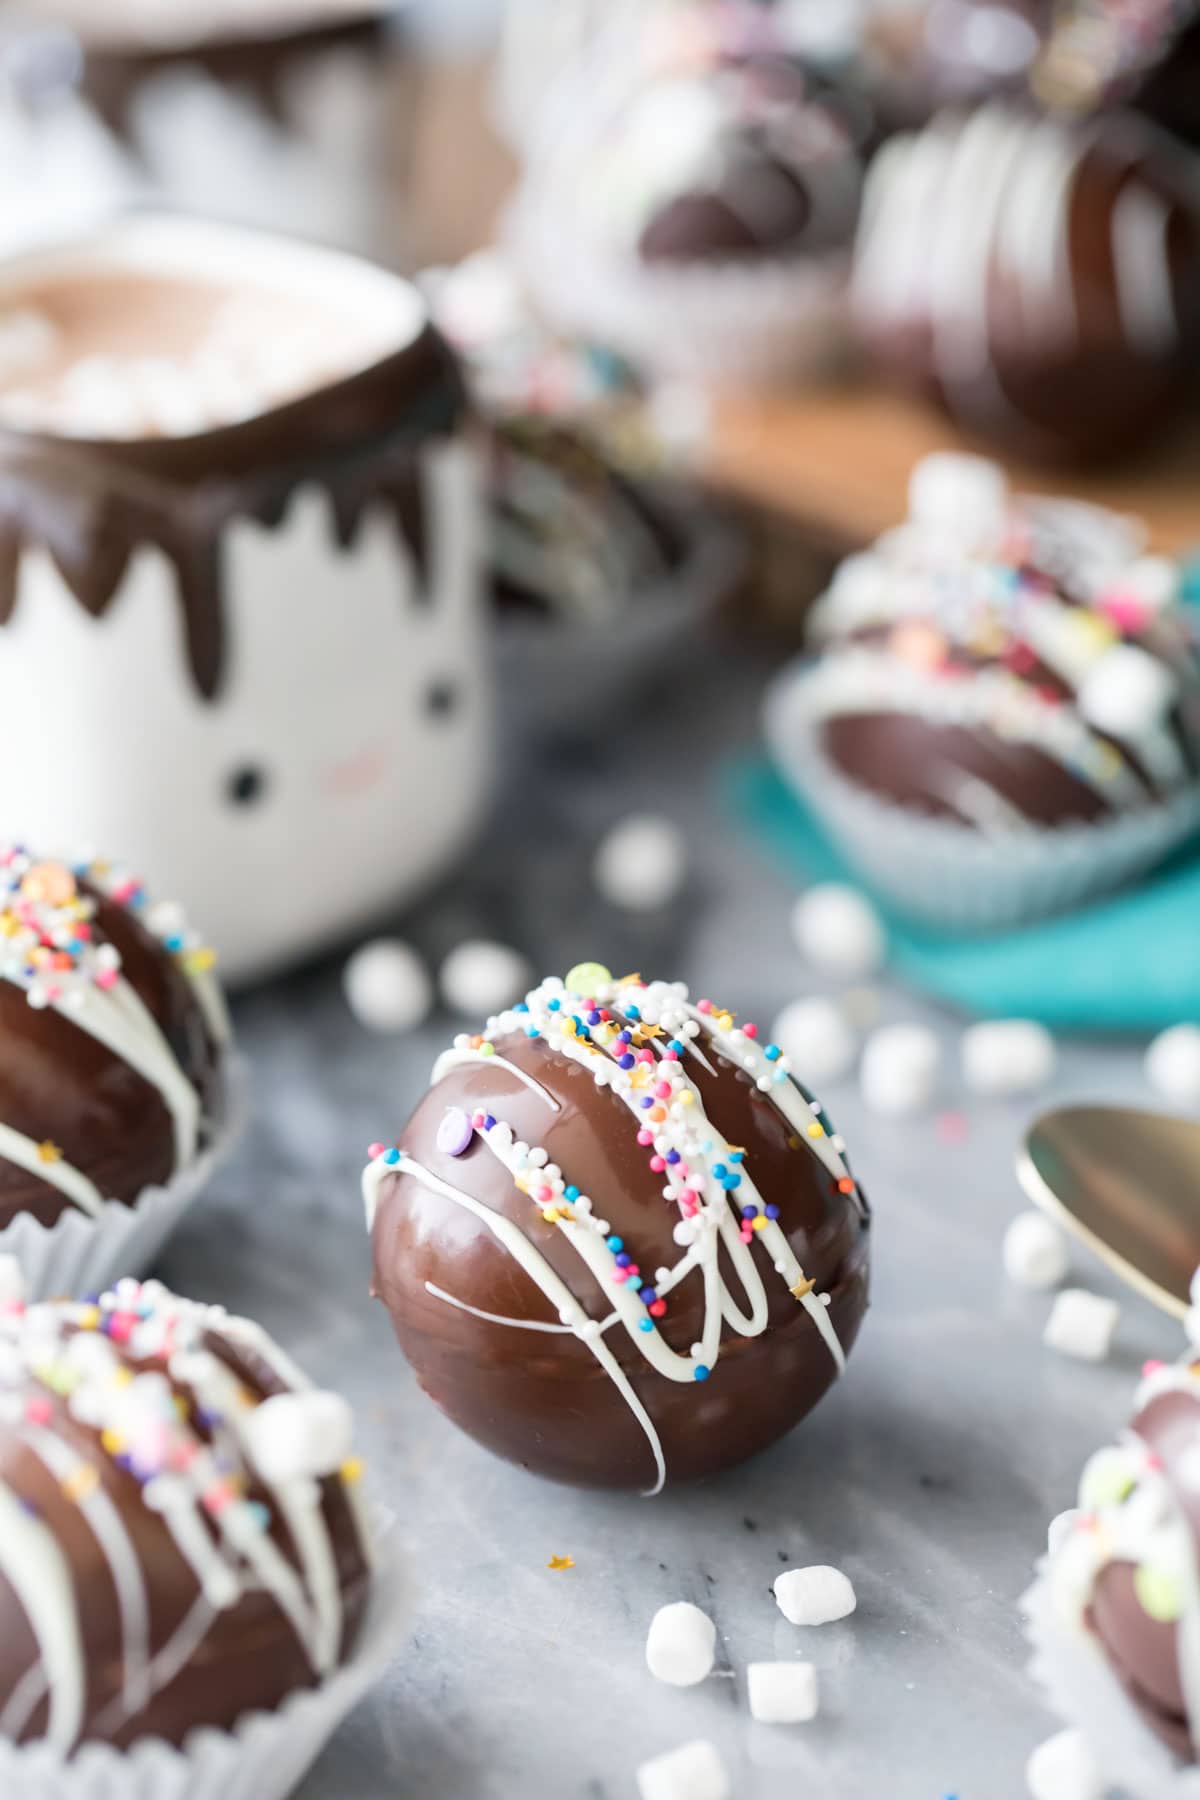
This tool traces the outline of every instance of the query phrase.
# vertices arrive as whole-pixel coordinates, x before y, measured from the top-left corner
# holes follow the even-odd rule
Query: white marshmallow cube
[[[1005,1234],[1002,1253],[1006,1275],[1017,1285],[1037,1290],[1047,1290],[1058,1285],[1065,1278],[1069,1265],[1068,1247],[1064,1234],[1054,1222],[1040,1213],[1032,1210],[1021,1213],[1012,1220]]]
[[[692,1740],[643,1764],[637,1770],[638,1790],[642,1800],[730,1800],[732,1789],[723,1763],[715,1746],[706,1740]]]
[[[1160,1095],[1174,1105],[1191,1110],[1200,1109],[1200,1025],[1180,1024],[1166,1030],[1154,1039],[1146,1053],[1144,1067],[1147,1081]]]
[[[856,1053],[856,1036],[839,1006],[828,999],[816,997],[793,1001],[782,1010],[771,1029],[771,1041],[782,1050],[796,1076],[808,1085],[819,1089],[823,1083],[842,1079],[852,1068]]]
[[[916,1024],[897,1024],[878,1028],[868,1039],[863,1054],[860,1075],[863,1098],[871,1109],[885,1116],[899,1117],[923,1111],[930,1105],[936,1090],[941,1066],[941,1049],[935,1034],[926,1027]]]
[[[751,1715],[762,1723],[785,1724],[807,1722],[816,1717],[819,1707],[817,1670],[810,1662],[753,1662],[747,1666],[747,1691]]]
[[[794,905],[791,922],[794,939],[802,955],[815,968],[831,976],[848,981],[865,980],[877,973],[886,959],[886,939],[881,922],[869,902],[854,889],[841,883],[818,884],[804,892]]]
[[[715,1656],[716,1630],[712,1621],[701,1609],[690,1603],[681,1601],[665,1605],[657,1611],[651,1622],[646,1641],[646,1661],[651,1673],[659,1680],[680,1687],[695,1685],[705,1679],[712,1671]]]
[[[443,1001],[451,1009],[474,1018],[484,1019],[497,1015],[520,999],[532,984],[532,970],[525,958],[517,951],[501,943],[479,939],[470,939],[462,942],[447,956],[440,969],[439,984]]]
[[[961,1040],[961,1057],[964,1080],[969,1089],[981,1095],[995,1096],[1033,1092],[1050,1081],[1055,1073],[1057,1057],[1054,1041],[1049,1032],[1035,1021],[1014,1019],[982,1022],[966,1029]]]
[[[857,1603],[855,1591],[847,1575],[832,1566],[816,1565],[785,1571],[775,1578],[774,1587],[776,1601],[785,1618],[794,1625],[817,1626],[843,1619],[855,1611]]]
[[[1039,1746],[1031,1755],[1026,1766],[1026,1781],[1032,1800],[1102,1800],[1104,1787],[1091,1752],[1081,1731],[1071,1729],[1062,1731]]]
[[[686,878],[688,862],[687,844],[682,832],[670,819],[655,815],[630,815],[616,824],[601,841],[594,858],[593,875],[598,892],[613,906],[636,912],[658,911],[678,897]]]
[[[401,1033],[415,1028],[428,1016],[433,1000],[432,982],[422,960],[410,946],[399,939],[378,939],[365,944],[350,957],[343,972],[343,988],[347,1002],[357,1021],[367,1029],[382,1034]]]
[[[332,1475],[350,1458],[353,1445],[353,1416],[349,1404],[337,1393],[319,1390],[271,1395],[248,1415],[243,1426],[247,1453],[262,1479],[269,1484]]]
[[[1119,1318],[1119,1306],[1113,1301],[1081,1289],[1064,1289],[1057,1296],[1043,1335],[1044,1344],[1063,1354],[1085,1361],[1100,1362],[1107,1356]]]

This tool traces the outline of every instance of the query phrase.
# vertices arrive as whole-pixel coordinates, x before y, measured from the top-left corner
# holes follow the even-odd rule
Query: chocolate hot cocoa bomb
[[[869,1209],[846,1163],[844,1145],[779,1050],[720,1006],[690,999],[684,985],[613,976],[594,963],[542,985],[479,1034],[457,1038],[395,1147],[374,1144],[363,1185],[373,1248],[373,1286],[424,1389],[458,1425],[491,1449],[549,1477],[586,1485],[659,1491],[665,1483],[711,1474],[772,1444],[811,1409],[841,1373],[867,1304]]]

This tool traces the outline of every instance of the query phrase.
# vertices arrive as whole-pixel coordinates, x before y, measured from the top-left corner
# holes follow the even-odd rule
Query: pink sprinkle
[[[538,1198],[543,1204],[547,1204],[553,1197],[553,1189],[547,1185],[543,1185],[538,1190]]]
[[[684,1190],[681,1198],[686,1203],[697,1204],[699,1196],[694,1189],[689,1188]]]
[[[756,1024],[752,1023],[746,1023],[742,1028],[744,1037],[752,1040],[758,1036],[758,1028]]]
[[[644,1147],[653,1143],[654,1139],[654,1134],[649,1128],[641,1128],[637,1135],[637,1142]]]
[[[742,1242],[747,1244],[751,1242],[753,1234],[749,1227],[743,1227],[739,1234]]]
[[[627,1279],[635,1279],[639,1277],[640,1270],[637,1264],[630,1264],[625,1272]]]
[[[1155,1374],[1165,1366],[1163,1360],[1159,1359],[1149,1359],[1142,1364],[1142,1376],[1145,1378]]]
[[[29,1399],[25,1408],[25,1415],[28,1421],[35,1424],[43,1425],[49,1422],[53,1415],[53,1408],[49,1398],[34,1396]]]
[[[472,1124],[475,1129],[482,1130],[486,1116],[482,1111],[476,1111],[472,1117]]]
[[[620,1284],[625,1282],[628,1275],[628,1271],[624,1269],[618,1269],[613,1272],[612,1278],[613,1282]]]
[[[1162,1461],[1157,1455],[1149,1454],[1146,1458],[1146,1468],[1152,1472],[1161,1472],[1163,1465]]]
[[[679,1053],[673,1049],[669,1048],[663,1052],[663,1061],[679,1061]]]
[[[368,1159],[374,1160],[381,1156],[384,1152],[385,1146],[379,1142],[374,1142],[368,1146]]]
[[[118,980],[118,971],[110,969],[104,969],[97,972],[94,979],[96,986],[105,991],[112,989]]]
[[[936,1136],[944,1143],[960,1143],[966,1140],[968,1133],[968,1120],[962,1112],[948,1111],[939,1115],[935,1123]]]
[[[654,1063],[654,1053],[648,1048],[644,1048],[637,1053],[637,1061],[641,1063]]]
[[[78,940],[86,942],[91,941],[92,935],[92,929],[89,923],[80,921],[73,926],[74,935]]]
[[[697,1002],[697,1011],[702,1014],[706,1015],[712,1012],[712,1002],[706,999],[702,999]]]
[[[670,1098],[674,1092],[670,1082],[662,1081],[655,1085],[654,1091],[656,1096],[661,1099]]]
[[[650,1167],[653,1172],[657,1174],[665,1171],[667,1165],[664,1157],[657,1154],[650,1159]]]
[[[1110,590],[1100,597],[1099,608],[1123,633],[1134,634],[1140,632],[1147,622],[1149,611],[1142,597],[1131,591]]]

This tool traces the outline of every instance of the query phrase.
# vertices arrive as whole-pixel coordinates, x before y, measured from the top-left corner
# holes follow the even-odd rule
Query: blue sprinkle
[[[572,1184],[566,1186],[564,1190],[564,1198],[570,1203],[574,1203],[580,1196],[580,1190],[576,1185]]]
[[[767,1204],[764,1209],[767,1218],[773,1220],[778,1219],[780,1215],[780,1209],[777,1205]]]
[[[260,1530],[265,1531],[269,1528],[271,1521],[270,1509],[260,1501],[251,1501],[246,1504],[251,1517]]]
[[[741,1175],[736,1173],[729,1173],[724,1176],[721,1183],[727,1192],[732,1192],[740,1187],[742,1179]]]
[[[718,1162],[713,1164],[712,1173],[719,1180],[726,1176],[727,1172],[727,1166],[722,1162]]]
[[[652,1107],[654,1103],[653,1097],[647,1097],[642,1099],[639,1103],[641,1109],[646,1110]]]
[[[496,1120],[494,1116],[489,1113],[484,1116],[484,1128],[485,1132],[489,1132],[495,1128]]]
[[[680,1152],[676,1150],[670,1150],[667,1154],[666,1159],[667,1163],[673,1165],[679,1163],[681,1160]]]
[[[743,1163],[745,1152],[741,1149],[729,1152],[730,1161],[736,1164]]]
[[[608,1248],[615,1253],[623,1250],[624,1246],[623,1240],[620,1236],[612,1235],[607,1238],[606,1243]]]
[[[771,1044],[765,1047],[764,1054],[766,1059],[772,1062],[777,1061],[780,1057],[781,1053],[780,1049],[777,1045]]]
[[[540,1035],[539,1028],[534,1024],[530,1024],[526,1029],[526,1034],[528,1038],[536,1038]]]
[[[632,1053],[627,1052],[618,1059],[619,1066],[626,1071],[635,1067],[636,1058]]]
[[[527,1014],[529,1010],[528,1004],[524,1002],[519,1002],[513,1007],[513,1011],[518,1014]]]
[[[630,1006],[625,1009],[626,1015],[629,1019],[635,1022],[640,1022],[641,1018],[640,1009],[636,1006]]]
[[[595,1009],[588,1013],[587,1022],[590,1026],[595,1026],[601,1022],[601,1015],[599,1009]]]
[[[693,1369],[694,1378],[698,1383],[707,1380],[710,1374],[710,1369],[705,1365],[701,1363],[697,1363]]]
[[[617,1267],[626,1268],[632,1264],[632,1257],[628,1252],[622,1251],[616,1257]]]
[[[383,1160],[389,1165],[394,1165],[398,1163],[400,1159],[400,1153],[398,1149],[394,1148],[385,1151]]]
[[[556,1014],[561,1009],[561,1003],[559,999],[555,998],[547,1001],[547,1010]]]
[[[757,1214],[757,1210],[755,1206],[751,1205],[746,1205],[741,1208],[741,1215],[745,1220],[753,1219]]]
[[[678,1055],[682,1056],[685,1051],[685,1046],[683,1042],[677,1038],[671,1040],[669,1047],[675,1051]]]
[[[640,1289],[640,1297],[647,1306],[657,1298],[657,1292],[654,1286],[648,1285]]]
[[[643,1332],[651,1332],[654,1328],[653,1322],[649,1317],[641,1319],[638,1323],[638,1328]]]

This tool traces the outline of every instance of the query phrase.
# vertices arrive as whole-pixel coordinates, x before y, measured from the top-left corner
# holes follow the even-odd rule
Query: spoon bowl
[[[1175,1318],[1182,1319],[1189,1308],[1189,1287],[1200,1263],[1200,1122],[1145,1110],[1094,1105],[1060,1107],[1040,1116],[1030,1127],[1017,1162],[1018,1177],[1028,1198],[1092,1249],[1130,1286]]]

